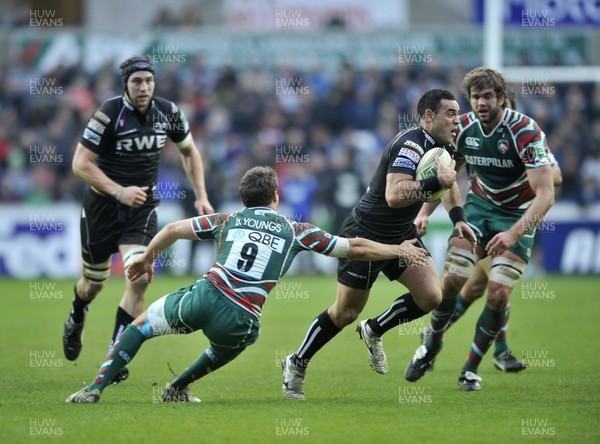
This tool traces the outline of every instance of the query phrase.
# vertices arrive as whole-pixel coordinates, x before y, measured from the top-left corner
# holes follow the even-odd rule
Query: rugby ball
[[[443,148],[438,147],[436,148],[432,148],[425,153],[420,160],[417,166],[415,180],[418,181],[426,179],[437,175],[437,165],[436,158],[439,156],[441,163],[448,167],[451,164],[452,158],[448,151]],[[448,189],[444,188],[432,194],[425,200],[428,202],[438,201],[446,192]]]

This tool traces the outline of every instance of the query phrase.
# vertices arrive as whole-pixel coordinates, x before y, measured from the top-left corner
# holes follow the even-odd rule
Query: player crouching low
[[[415,263],[426,261],[427,251],[414,245],[415,241],[406,241],[399,245],[387,245],[360,238],[347,239],[332,235],[311,224],[291,221],[276,212],[279,201],[276,172],[268,167],[254,167],[242,177],[239,191],[245,209],[231,214],[216,213],[175,222],[164,227],[149,244],[145,252],[128,268],[127,275],[132,282],[147,274],[152,282],[154,259],[160,256],[160,252],[179,239],[215,239],[217,244],[217,259],[206,275],[191,285],[168,294],[155,302],[126,328],[111,349],[92,384],[69,396],[65,401],[71,403],[97,403],[102,392],[122,367],[129,363],[146,340],[166,334],[187,334],[201,329],[210,341],[210,346],[203,354],[165,388],[162,395],[162,402],[201,402],[189,392],[189,384],[232,361],[258,338],[260,325],[259,318],[269,293],[286,272],[297,254],[307,250],[334,257],[346,257],[357,260],[387,260],[398,259]]]

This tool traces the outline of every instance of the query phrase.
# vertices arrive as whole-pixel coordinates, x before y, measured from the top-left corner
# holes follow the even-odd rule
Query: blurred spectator
[[[282,204],[292,208],[295,217],[309,220],[316,215],[315,206],[324,207],[334,230],[363,191],[386,141],[416,121],[415,101],[427,88],[448,87],[456,93],[463,112],[469,111],[469,105],[458,91],[458,86],[469,67],[458,64],[446,68],[436,61],[421,65],[401,64],[392,70],[382,70],[374,62],[361,71],[347,61],[342,61],[336,73],[324,72],[318,64],[303,72],[288,62],[272,70],[259,65],[243,71],[227,66],[217,69],[206,67],[201,56],[191,56],[187,64],[161,67],[156,94],[178,102],[187,114],[195,139],[204,156],[213,200],[223,205],[237,200],[237,183],[242,172],[253,165],[262,164],[276,167],[280,175]],[[59,66],[42,76],[34,70],[29,56],[23,56],[9,69],[0,70],[0,118],[3,122],[0,132],[0,199],[4,202],[80,200],[82,181],[74,180],[70,168],[74,147],[91,110],[107,99],[122,92],[113,62],[108,63],[94,73],[86,73],[81,66]],[[587,205],[600,202],[600,85],[582,84],[549,84],[544,94],[534,94],[515,83],[520,109],[539,122],[563,170],[564,184],[557,191],[557,198]],[[168,143],[164,150],[164,175],[185,187],[187,183],[179,165],[176,148]],[[30,94],[30,79],[34,77],[50,78],[63,88],[59,98]],[[184,23],[165,9],[154,19],[153,26],[178,26]],[[34,146],[55,157],[44,164],[32,162],[29,153]],[[184,26],[197,26],[202,22],[199,11],[190,6]],[[277,152],[295,149],[300,158],[288,162],[277,160]],[[300,162],[305,154],[310,161]]]
[[[600,202],[600,149],[598,149],[594,152],[589,154],[583,162],[581,174],[583,186],[582,195],[582,199],[585,204],[591,204]]]

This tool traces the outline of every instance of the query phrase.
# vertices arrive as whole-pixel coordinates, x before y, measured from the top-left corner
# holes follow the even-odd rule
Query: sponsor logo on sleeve
[[[392,166],[395,167],[401,167],[408,168],[413,170],[417,170],[415,164],[411,161],[401,157],[397,157],[394,161]]]
[[[405,148],[403,148],[399,151],[398,156],[403,156],[411,160],[416,164],[418,164],[421,158],[421,155],[420,155],[411,149]]]
[[[109,124],[111,120],[106,114],[98,110],[93,114],[93,118],[94,117],[105,124]]]
[[[90,129],[101,135],[103,134],[106,127],[106,126],[94,119],[90,119],[87,126]]]
[[[98,146],[100,143],[100,135],[99,135],[87,128],[86,128],[83,135],[83,138]]]
[[[414,142],[410,140],[406,140],[403,144],[408,147],[410,147],[416,150],[419,154],[424,155],[424,150],[421,146]]]

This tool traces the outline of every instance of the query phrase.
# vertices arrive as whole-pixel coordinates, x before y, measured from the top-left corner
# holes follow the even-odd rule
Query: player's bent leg
[[[123,326],[127,325],[144,310],[144,299],[148,284],[147,276],[144,276],[134,282],[129,281],[125,276],[125,290],[119,305],[131,319]],[[119,250],[122,257],[125,270],[141,255],[145,252],[146,247],[139,245],[120,245]]]
[[[338,282],[336,300],[334,304],[318,316],[311,324],[298,350],[293,356],[292,360],[295,365],[301,368],[306,368],[314,355],[328,342],[347,325],[355,320],[364,307],[368,299],[369,290],[357,289],[351,288]]]
[[[195,381],[218,369],[230,362],[238,356],[245,350],[246,346],[235,348],[224,347],[211,343],[210,347],[195,361],[183,372],[163,389],[162,402],[183,402],[200,403],[200,399],[192,395],[188,386]]]
[[[65,402],[70,403],[93,403],[98,402],[101,394],[105,387],[110,384],[119,371],[134,358],[137,352],[145,340],[153,337],[148,327],[144,330],[143,326],[147,323],[147,311],[139,317],[138,325],[131,325],[120,335],[118,340],[111,348],[99,370],[97,375],[94,379],[93,383],[81,390],[70,395]],[[142,328],[138,327],[140,324]]]
[[[283,377],[282,388],[285,396],[290,399],[304,399],[303,387],[306,374],[306,369],[312,358],[320,349],[334,337],[347,325],[355,320],[364,307],[368,299],[369,289],[358,289],[352,288],[338,282],[336,300],[334,304],[315,318],[309,327],[305,336],[296,353],[285,358],[282,362]]]
[[[510,305],[508,301],[513,287],[520,278],[525,268],[525,263],[518,257],[514,255],[507,257],[502,257],[495,258],[492,264],[490,279],[490,286],[498,287],[493,291],[497,298],[493,302],[497,310],[501,310],[504,306],[503,312],[504,316],[500,330],[495,341],[494,364],[497,369],[507,372],[518,372],[526,369],[526,363],[516,358],[512,353],[508,345],[506,338],[506,332],[510,311]]]
[[[174,323],[169,321],[168,315],[165,311],[165,305],[168,299],[174,292],[157,300],[143,313],[132,322],[118,338],[111,348],[104,362],[101,366],[93,383],[68,397],[66,402],[80,403],[87,402],[97,402],[104,388],[111,383],[120,370],[132,360],[141,346],[145,341],[154,337],[169,334],[190,334],[194,329],[173,327]],[[88,396],[84,391],[98,396]]]
[[[471,275],[469,277],[461,290],[461,293],[464,300],[470,304],[477,300],[484,294],[488,284],[488,275],[482,264],[488,258],[485,258],[478,262],[472,269]]]
[[[327,312],[333,322],[340,330],[347,325],[355,321],[368,300],[369,290],[351,288],[338,282],[338,291],[336,300],[333,306],[329,308]],[[367,347],[370,366],[378,373],[385,374],[388,370],[387,358],[384,351],[380,335],[376,334],[370,327],[368,321],[364,320],[358,323],[356,330],[359,335]],[[296,380],[303,383],[303,376],[300,369],[294,369],[292,362],[284,369],[289,375],[296,372]]]
[[[507,340],[507,331],[509,323],[510,313],[510,302],[506,308],[503,321],[500,332],[497,337],[494,343],[494,356],[493,361],[494,365],[498,370],[506,372],[519,372],[526,369],[527,365],[525,361],[517,359],[512,353]]]
[[[466,312],[473,302],[481,297],[485,292],[488,282],[488,278],[485,266],[481,264],[489,258],[486,258],[479,261],[472,270],[471,276],[468,279],[457,296],[454,310],[451,315],[445,330],[447,330]]]
[[[438,276],[432,259],[428,258],[427,262],[420,264],[413,264],[404,269],[397,280],[409,289],[409,292],[397,298],[387,310],[375,317],[359,323],[358,330],[368,349],[371,367],[379,373],[385,373],[388,368],[386,357],[380,337],[386,332],[402,324],[410,322],[423,316],[441,300],[441,293]]]
[[[425,315],[441,302],[442,298],[441,288],[438,274],[432,258],[428,257],[426,263],[419,266],[414,265],[407,268],[400,276],[398,280],[400,283],[406,286],[412,296],[413,301]],[[420,316],[414,316],[415,319]]]
[[[449,242],[449,247],[446,257],[442,285],[442,300],[431,312],[431,322],[426,334],[425,343],[418,347],[413,357],[409,362],[405,370],[405,379],[413,383],[423,377],[426,371],[432,368],[435,359],[441,350],[443,342],[443,335],[456,304],[456,296],[466,281],[479,257],[470,251],[470,243],[464,239],[452,237]]]
[[[433,265],[403,274],[401,280],[409,289],[413,295],[416,303],[420,303],[424,314],[440,304],[442,300],[441,287],[435,266]],[[423,376],[427,370],[431,368],[436,355],[439,353],[439,349],[428,351],[425,345],[421,345],[417,350],[407,365],[405,371],[405,379],[411,382],[415,382]]]
[[[134,282],[129,281],[125,276],[126,281],[126,285],[124,294],[119,304],[126,312],[135,317],[139,315],[144,309],[144,297],[149,283],[146,275]],[[140,256],[145,252],[146,247],[141,245],[120,245],[119,249],[123,259],[124,268],[125,270]]]
[[[114,344],[119,336],[125,329],[144,309],[144,296],[148,285],[147,276],[144,276],[135,282],[130,282],[125,275],[125,291],[116,312],[114,328],[109,348]],[[120,245],[119,250],[123,259],[125,271],[137,257],[144,252],[146,247],[135,245]],[[124,366],[115,376],[112,382],[117,384],[126,380],[129,375],[129,370]]]
[[[336,300],[332,306],[327,311],[328,314],[331,320],[338,329],[342,329],[356,320],[366,304],[370,291],[369,289],[360,289],[352,288],[338,282]]]
[[[99,264],[90,264],[83,260],[83,275],[78,281],[75,286],[71,309],[69,316],[64,326],[63,341],[63,350],[65,357],[69,360],[73,361],[77,359],[81,351],[83,343],[82,338],[86,315],[89,309],[89,305],[102,289],[105,281],[107,280],[110,274],[110,258],[104,262]]]
[[[460,381],[469,372],[477,376],[479,364],[500,331],[504,318],[504,312],[508,303],[512,289],[520,278],[525,268],[525,262],[512,252],[508,251],[500,256],[492,257],[491,268],[489,278],[487,303],[477,323],[475,334],[468,356],[462,370],[459,382],[465,388]],[[476,385],[479,386],[479,380]]]
[[[477,254],[471,253],[471,251],[463,247],[467,246],[464,239],[451,238],[450,245],[446,256],[444,272],[442,278],[442,302],[434,308],[431,314],[431,323],[427,333],[426,343],[426,347],[429,352],[436,354],[441,350],[444,333],[456,306],[457,296],[464,285],[467,281],[478,259]]]

